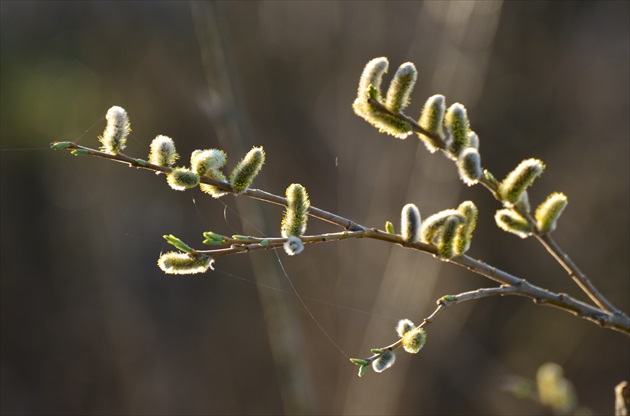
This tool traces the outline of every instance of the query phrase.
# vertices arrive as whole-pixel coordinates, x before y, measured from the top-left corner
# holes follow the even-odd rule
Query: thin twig
[[[604,309],[600,309],[575,299],[564,293],[554,293],[478,260],[463,255],[449,260],[449,262],[491,279],[499,283],[513,288],[505,293],[530,298],[536,303],[555,307],[597,324],[602,327],[630,335],[630,318],[622,313],[612,313]],[[369,238],[396,244],[430,254],[437,257],[437,250],[435,246],[418,242],[407,242],[399,235],[363,226],[345,218],[311,206],[308,212],[310,216],[337,225],[349,231],[304,237],[304,243],[316,243],[354,238]],[[266,245],[259,244],[264,240],[249,236],[246,240],[236,239],[229,240],[231,247],[213,250],[197,251],[215,258],[252,251],[276,248],[282,245],[286,239],[278,239]],[[128,164],[134,167],[168,174],[172,169],[159,166],[123,154],[113,155],[68,142],[66,150],[81,150],[82,154],[108,159]],[[249,189],[240,194],[266,202],[286,206],[286,198],[255,189]],[[201,182],[216,186],[226,192],[233,192],[230,184],[202,178]]]
[[[472,291],[466,292],[456,295],[444,296],[436,301],[437,307],[421,324],[417,325],[417,328],[423,328],[431,324],[447,307],[461,303],[470,300],[474,300],[496,296],[503,296],[517,294],[518,290],[517,286],[503,286],[492,288],[482,288]],[[402,347],[402,338],[385,347],[378,348],[379,352],[363,359],[369,364],[383,355],[386,351],[393,351]]]

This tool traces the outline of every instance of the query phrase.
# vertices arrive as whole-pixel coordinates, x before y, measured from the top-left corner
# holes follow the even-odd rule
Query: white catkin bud
[[[187,168],[174,168],[167,176],[167,181],[170,187],[175,190],[179,191],[183,191],[187,189],[193,188],[199,184],[200,178],[196,173]]]
[[[479,145],[480,145],[478,136],[474,131],[470,131],[468,135],[468,139],[469,143],[468,145],[469,147],[473,147],[479,150]]]
[[[127,137],[131,130],[128,116],[126,111],[122,107],[116,106],[112,106],[108,111],[106,115],[107,124],[102,136],[98,137],[102,145],[101,150],[102,151],[109,154],[116,155],[125,148]]]
[[[191,156],[191,167],[200,177],[206,176],[209,171],[216,171],[223,167],[227,161],[227,156],[221,149],[208,149],[206,150],[195,150]]]
[[[356,114],[378,129],[381,132],[389,134],[401,139],[404,139],[412,133],[411,125],[406,121],[385,111],[370,103],[368,99],[372,99],[381,102],[382,96],[380,88],[382,81],[383,74],[387,72],[388,66],[388,60],[384,57],[372,59],[365,67],[360,80],[357,97],[353,104],[353,109]]]
[[[449,131],[452,137],[449,146],[450,153],[453,158],[457,158],[464,149],[468,147],[469,139],[469,121],[465,107],[461,103],[452,104],[447,111],[445,117],[445,125]]]
[[[415,324],[411,321],[408,319],[400,319],[396,327],[396,331],[399,337],[403,337],[405,333],[414,328],[415,328]]]
[[[230,176],[230,182],[233,188],[234,193],[239,194],[248,188],[260,171],[265,161],[265,153],[263,147],[253,147],[247,154],[237,165],[232,172]]]
[[[286,190],[287,207],[281,225],[281,233],[283,237],[296,236],[302,236],[306,231],[308,217],[307,213],[310,206],[310,202],[308,194],[304,186],[295,183],[288,186]]]
[[[304,250],[304,245],[300,238],[296,236],[290,236],[284,244],[283,246],[286,253],[291,256],[299,254]]]
[[[501,209],[496,212],[495,216],[495,220],[498,226],[505,231],[512,233],[522,238],[530,237],[532,230],[530,225],[525,218],[515,211],[511,209]]]
[[[420,241],[421,217],[418,209],[415,205],[410,203],[404,206],[401,213],[401,233],[404,240],[411,243]]]
[[[456,245],[458,233],[458,230],[464,222],[463,216],[450,216],[441,228],[437,247],[438,249],[438,257],[443,260],[448,260],[454,257],[457,253]]]
[[[531,158],[521,162],[513,171],[509,173],[499,186],[498,191],[499,195],[506,201],[512,203],[516,203],[521,195],[534,181],[538,177],[543,173],[545,166],[543,162],[537,159]]]
[[[408,62],[401,65],[396,72],[388,90],[385,101],[385,105],[391,112],[398,113],[410,104],[410,96],[417,79],[417,71],[413,63]]]
[[[370,86],[378,91],[380,97],[380,90],[383,76],[388,70],[389,63],[386,57],[378,57],[380,58],[375,58],[368,62],[365,66],[360,79],[357,98],[357,101],[367,101]]]
[[[531,210],[531,207],[529,199],[528,191],[523,191],[519,197],[515,204],[515,206],[523,212],[527,212],[528,214]]]
[[[439,149],[442,144],[444,119],[446,110],[445,97],[439,94],[431,97],[427,100],[420,114],[419,125],[428,132],[440,138],[440,140],[419,133],[419,138],[424,142],[428,150],[433,153]]]
[[[380,373],[391,367],[394,363],[396,358],[394,351],[385,351],[381,356],[372,362],[372,367],[375,372]]]
[[[158,265],[162,271],[168,274],[193,274],[204,273],[210,268],[214,270],[213,266],[214,260],[210,257],[203,255],[193,255],[181,252],[168,252],[161,255],[158,261]]]
[[[567,197],[562,193],[551,193],[544,202],[540,204],[536,210],[535,215],[537,222],[537,228],[541,234],[546,234],[555,230],[557,221],[564,210],[568,203]]]
[[[167,136],[159,135],[151,142],[150,149],[150,153],[148,159],[149,163],[164,167],[170,167],[180,158],[176,151],[173,139]]]
[[[457,164],[460,177],[465,184],[471,186],[477,183],[479,178],[484,174],[481,167],[480,155],[475,147],[467,147],[460,155],[457,160]]]
[[[465,222],[458,230],[457,239],[455,245],[455,255],[458,256],[467,252],[470,247],[473,232],[476,227],[478,212],[476,205],[471,201],[465,201],[458,206],[457,210],[463,214],[465,218]]]
[[[420,232],[421,236],[421,242],[428,244],[434,244],[435,239],[440,235],[442,228],[447,221],[449,217],[455,216],[459,218],[460,223],[464,223],[466,220],[465,216],[457,210],[453,209],[447,209],[432,215],[426,219],[422,224]]]
[[[409,353],[414,354],[418,353],[426,343],[427,337],[425,330],[422,328],[414,328],[407,332],[406,332],[402,338],[402,345],[405,351]]]

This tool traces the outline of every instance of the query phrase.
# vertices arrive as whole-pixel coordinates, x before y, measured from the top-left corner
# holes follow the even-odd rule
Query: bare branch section
[[[463,255],[449,260],[449,262],[486,277],[503,285],[497,288],[483,289],[454,296],[444,297],[438,301],[438,307],[419,327],[426,326],[448,306],[470,300],[494,296],[514,295],[530,298],[536,303],[555,307],[597,324],[602,327],[630,335],[630,319],[625,314],[602,307],[594,307],[562,293],[555,293],[532,284],[527,281],[467,256]],[[437,257],[437,249],[434,245],[404,240],[402,236],[363,226],[348,219],[315,207],[311,206],[307,209],[309,216],[343,228],[342,232],[300,237],[304,244],[311,244],[360,238],[367,238],[379,240],[424,252]],[[239,238],[227,238],[219,244],[220,248],[208,250],[194,250],[214,259],[233,254],[240,254],[252,251],[278,248],[286,242],[287,238],[262,238],[243,236]],[[115,155],[106,153],[70,142],[55,142],[52,148],[70,150],[75,155],[85,155],[107,159],[127,164],[131,167],[167,174],[171,172],[172,168],[155,165],[141,159],[133,158],[121,153]],[[247,189],[239,195],[286,207],[286,198],[257,189]],[[214,180],[203,177],[201,182],[218,188],[226,192],[235,193],[229,183]],[[391,351],[402,346],[399,341],[381,350]]]

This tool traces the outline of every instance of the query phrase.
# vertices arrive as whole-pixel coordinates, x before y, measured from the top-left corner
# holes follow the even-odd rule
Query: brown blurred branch
[[[623,381],[615,387],[615,416],[628,416],[629,413],[628,410],[630,406],[630,385],[627,381]]]
[[[594,307],[563,293],[555,293],[532,284],[527,281],[463,254],[448,261],[504,285],[501,290],[483,291],[475,295],[465,295],[461,301],[490,296],[490,294],[499,295],[516,295],[530,298],[536,303],[555,307],[597,324],[606,328],[630,335],[630,319],[624,313],[613,313],[603,308]],[[343,240],[353,238],[370,238],[396,244],[430,254],[437,257],[437,250],[435,246],[417,242],[407,242],[399,235],[363,226],[341,216],[311,206],[308,212],[310,216],[341,227],[348,230],[344,232],[301,237],[304,243],[316,243]],[[244,239],[226,239],[225,243],[230,247],[213,250],[201,250],[197,252],[216,258],[232,254],[238,254],[256,250],[276,249],[287,240],[282,238],[266,239],[270,243],[265,245],[260,244],[264,239],[251,237]],[[57,142],[52,145],[71,151],[75,154],[87,155],[129,164],[129,166],[167,174],[173,169],[150,164],[143,160],[130,157],[123,154],[113,155],[69,142],[63,142],[63,148]],[[255,189],[247,189],[241,195],[282,206],[286,205],[286,198]],[[202,178],[202,182],[219,188],[232,193],[232,187],[228,183]]]

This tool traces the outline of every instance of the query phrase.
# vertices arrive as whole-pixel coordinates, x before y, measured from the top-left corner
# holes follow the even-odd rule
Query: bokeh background
[[[612,414],[614,385],[630,376],[629,338],[521,298],[492,298],[452,307],[429,327],[429,343],[417,357],[401,353],[393,369],[359,378],[346,356],[360,357],[395,340],[394,325],[402,317],[419,322],[433,310],[436,298],[494,284],[484,278],[419,253],[373,241],[360,240],[310,246],[298,257],[266,251],[220,259],[216,271],[201,276],[166,278],[155,265],[160,252],[168,250],[161,235],[171,233],[199,246],[202,231],[278,235],[282,209],[230,195],[216,202],[197,191],[171,192],[163,177],[105,161],[47,150],[51,140],[75,140],[95,148],[109,106],[121,105],[130,113],[133,132],[125,153],[145,158],[152,138],[161,133],[173,137],[184,161],[194,148],[225,148],[232,166],[252,145],[263,145],[269,158],[255,186],[280,195],[292,181],[306,185],[314,205],[380,229],[387,220],[397,223],[401,206],[413,201],[425,216],[472,198],[481,209],[471,255],[548,288],[584,298],[559,265],[533,240],[522,240],[498,230],[491,219],[498,205],[482,187],[465,188],[452,164],[441,155],[431,155],[414,136],[404,141],[380,134],[351,112],[362,65],[376,56],[388,56],[392,69],[409,60],[417,64],[419,78],[408,114],[416,117],[426,97],[438,93],[467,106],[473,129],[480,135],[483,164],[501,178],[524,158],[539,157],[548,169],[529,194],[536,204],[552,191],[565,191],[570,201],[554,236],[610,300],[626,312],[630,311],[629,224],[630,3],[625,1],[299,2],[35,2],[2,0],[1,10],[1,414],[549,414],[549,410],[504,391],[505,380],[516,375],[532,379],[542,362],[557,362],[575,385],[581,404],[597,414]],[[284,269],[318,323],[314,322],[290,288]],[[309,233],[336,231],[330,226],[311,220]]]

